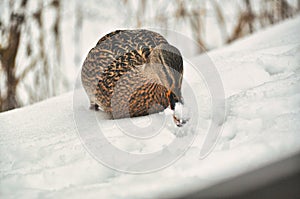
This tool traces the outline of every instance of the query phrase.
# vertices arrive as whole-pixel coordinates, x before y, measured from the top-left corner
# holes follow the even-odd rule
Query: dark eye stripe
[[[169,67],[165,65],[165,63],[161,57],[160,55],[159,58],[162,64],[162,68],[163,72],[164,73],[166,78],[170,85],[170,86],[173,85],[174,81],[170,75],[171,74],[172,74],[170,70],[166,67]]]

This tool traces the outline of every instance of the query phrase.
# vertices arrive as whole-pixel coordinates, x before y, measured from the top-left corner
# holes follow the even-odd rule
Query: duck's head
[[[148,61],[150,65],[148,72],[152,74],[151,75],[157,77],[154,79],[159,79],[160,83],[167,89],[166,95],[169,101],[170,108],[174,111],[176,107],[177,102],[183,104],[183,99],[182,95],[181,90],[183,75],[183,60],[180,51],[175,47],[171,45],[167,44],[161,44],[153,49],[149,56]],[[178,126],[182,125],[178,125],[179,119],[174,116],[175,121]]]

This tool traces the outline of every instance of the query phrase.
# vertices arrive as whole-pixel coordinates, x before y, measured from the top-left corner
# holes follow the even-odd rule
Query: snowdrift
[[[180,151],[181,155],[175,161],[158,171],[135,175],[118,171],[101,164],[89,146],[85,143],[81,133],[93,133],[94,123],[87,123],[83,126],[79,126],[76,114],[80,113],[83,117],[90,117],[90,112],[84,95],[76,94],[78,90],[23,108],[14,110],[0,114],[0,198],[145,198],[170,197],[195,188],[206,187],[225,179],[262,166],[273,161],[286,157],[300,150],[300,38],[298,34],[300,30],[300,16],[283,23],[267,29],[221,49],[213,51],[208,54],[218,71],[224,87],[226,107],[226,120],[222,125],[222,131],[212,152],[204,158],[199,158],[199,153],[211,122],[211,97],[205,85],[205,78],[197,82],[193,81],[193,73],[188,70],[185,77],[189,82],[190,87],[186,86],[186,96],[190,96],[190,92],[194,92],[194,98],[187,97],[186,102],[190,107],[193,117],[197,113],[200,122],[196,124],[192,121],[179,131],[168,115],[168,111],[148,117],[122,120],[116,125],[115,121],[108,120],[105,115],[100,113],[96,115],[96,120],[101,126],[104,135],[111,145],[128,153],[144,154],[161,150],[162,159],[178,155],[176,151],[164,151],[164,147],[175,139],[181,140],[193,138],[187,150]],[[150,139],[136,139],[123,133],[120,129],[120,125],[126,126],[130,121],[140,127],[147,124],[150,119],[154,125],[164,120],[164,126],[159,134]],[[202,63],[203,56],[191,58],[190,63]],[[192,103],[196,98],[198,107],[193,109]],[[125,157],[114,157],[116,162]],[[105,150],[107,156],[113,156],[109,151]],[[132,132],[140,130],[132,128]]]

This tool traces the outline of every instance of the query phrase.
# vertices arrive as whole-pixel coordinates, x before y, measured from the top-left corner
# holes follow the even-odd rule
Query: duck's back
[[[117,30],[106,35],[100,39],[95,47],[91,49],[83,65],[81,76],[83,85],[90,99],[91,103],[98,105],[107,112],[111,112],[111,100],[116,84],[123,74],[140,66],[147,62],[147,59],[153,48],[161,44],[166,44],[168,43],[163,36],[154,32],[146,30]],[[130,85],[130,79],[128,79],[128,85]]]
[[[106,35],[99,40],[96,46],[96,47],[100,49],[104,49],[112,52],[116,57],[124,55],[124,53],[127,53],[135,50],[140,51],[142,50],[143,53],[146,53],[148,49],[154,48],[156,46],[164,43],[168,43],[164,37],[159,34],[158,33],[147,30],[141,29],[137,29],[139,30],[117,30]]]

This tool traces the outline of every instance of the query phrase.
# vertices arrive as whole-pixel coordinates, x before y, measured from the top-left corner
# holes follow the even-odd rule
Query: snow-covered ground
[[[226,99],[226,120],[223,125],[223,130],[212,152],[204,158],[199,158],[202,145],[212,121],[211,95],[206,83],[209,77],[205,76],[197,80],[193,79],[195,74],[190,64],[201,68],[205,55],[189,59],[186,66],[184,93],[186,105],[191,109],[191,120],[179,130],[173,123],[168,111],[148,117],[114,121],[106,119],[104,114],[88,111],[86,100],[79,87],[74,91],[34,105],[0,114],[0,198],[83,198],[158,198],[170,196],[200,187],[205,187],[225,179],[256,168],[290,155],[300,150],[300,39],[300,16],[241,40],[229,46],[207,53],[218,71],[223,82]],[[162,158],[158,161],[170,160],[171,164],[165,164],[169,167],[153,172],[153,162],[142,164],[126,162],[127,156],[120,156],[104,147],[107,143],[97,140],[99,129],[114,149],[122,149],[124,154],[132,155],[128,159],[153,153]],[[135,139],[137,131],[151,121],[153,130],[163,121],[162,128],[154,131],[159,135],[143,135],[145,139]],[[186,144],[187,149],[168,150],[168,145],[174,141]],[[131,174],[118,171],[145,171],[145,174]],[[105,159],[104,164],[114,168],[114,170],[98,162]],[[98,156],[106,154],[109,158]],[[198,106],[194,107],[195,99]],[[124,166],[117,163],[129,164]],[[91,121],[90,117],[96,120]]]

